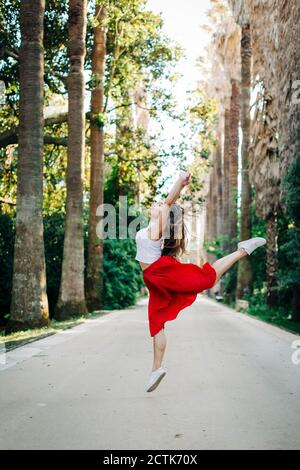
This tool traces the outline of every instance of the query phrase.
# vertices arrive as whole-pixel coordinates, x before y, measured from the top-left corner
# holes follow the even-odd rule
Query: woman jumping
[[[161,366],[166,347],[166,337],[164,329],[165,322],[175,319],[180,311],[193,303],[196,299],[198,293],[211,288],[218,282],[222,275],[227,271],[240,259],[251,254],[255,249],[265,244],[266,240],[260,237],[252,238],[238,243],[238,249],[232,253],[215,261],[212,265],[207,262],[202,266],[191,263],[183,263],[177,258],[185,252],[185,227],[183,217],[183,209],[175,203],[181,191],[190,181],[190,173],[182,172],[164,202],[152,204],[150,211],[150,222],[148,226],[138,231],[136,235],[136,243],[137,251],[135,259],[139,261],[143,274],[143,278],[149,292],[148,314],[150,334],[153,339],[153,347],[154,355],[152,371],[146,391],[151,392],[155,389],[166,374],[166,370]]]

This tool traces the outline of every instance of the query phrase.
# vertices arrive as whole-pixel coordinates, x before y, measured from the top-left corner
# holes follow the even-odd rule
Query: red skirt
[[[148,315],[149,323],[150,335],[154,336],[163,328],[166,321],[174,320],[180,311],[190,305],[196,300],[197,294],[212,287],[215,283],[217,275],[215,269],[207,262],[201,267],[192,263],[183,263],[171,256],[163,255],[149,266],[143,271],[143,279],[149,291]]]

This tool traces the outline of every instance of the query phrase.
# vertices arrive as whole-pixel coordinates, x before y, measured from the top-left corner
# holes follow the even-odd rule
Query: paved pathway
[[[112,312],[100,318],[89,321],[72,329],[7,352],[6,363],[0,366],[0,392],[1,396],[0,449],[247,449],[300,449],[300,366],[292,363],[292,343],[300,337],[236,312],[201,295],[194,305],[181,312],[176,321],[166,323],[168,343],[164,364],[168,372],[158,388],[153,393],[146,393],[145,388],[152,363],[152,341],[148,332],[146,299],[137,306],[125,310]]]

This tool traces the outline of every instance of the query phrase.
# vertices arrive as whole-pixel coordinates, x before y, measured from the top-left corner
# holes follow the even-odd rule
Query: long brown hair
[[[162,256],[165,255],[177,257],[185,253],[186,249],[186,230],[184,222],[184,210],[179,204],[174,204],[170,206],[170,211],[167,223],[165,229],[163,233],[163,241]]]

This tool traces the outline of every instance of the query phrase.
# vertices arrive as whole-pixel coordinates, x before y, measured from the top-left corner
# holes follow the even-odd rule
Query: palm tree
[[[278,235],[277,220],[277,213],[280,208],[280,177],[279,164],[280,166],[277,137],[277,124],[276,111],[273,106],[273,101],[271,96],[264,89],[263,96],[263,102],[261,105],[261,109],[257,108],[253,118],[252,133],[253,140],[250,146],[251,154],[250,176],[255,188],[255,204],[257,215],[262,219],[266,221],[267,231],[267,292],[266,299],[269,307],[275,307],[277,303],[277,299],[275,287],[277,283],[278,249],[277,242]]]
[[[68,145],[67,180],[66,222],[61,281],[58,301],[55,311],[55,317],[59,319],[65,319],[71,316],[83,314],[87,312],[84,289],[84,251],[83,228],[83,188],[84,166],[84,130],[85,124],[84,101],[84,72],[83,68],[85,55],[85,48],[87,5],[87,0],[70,0],[69,7],[69,31],[68,50],[70,65],[68,80]]]
[[[42,214],[43,164],[43,78],[44,68],[43,45],[43,18],[45,5],[43,0],[32,0],[31,2],[21,1],[20,19],[21,33],[20,64],[20,115],[18,157],[18,170],[17,174],[18,182],[17,194],[16,231],[14,250],[13,281],[11,311],[9,329],[47,325],[49,320],[48,305],[46,290],[46,280]]]
[[[147,107],[147,93],[144,86],[142,81],[133,93],[134,105],[134,112],[136,127],[138,130],[143,132],[143,138],[145,143],[151,148],[151,143],[148,134],[148,129],[150,118],[150,113]],[[142,165],[139,160],[137,163],[137,176],[136,191],[135,200],[137,205],[139,206],[141,202],[141,198],[145,185],[145,175],[143,170],[142,172]],[[149,169],[152,173],[153,168]],[[155,151],[154,147],[152,151]]]
[[[89,309],[94,310],[99,309],[101,304],[102,290],[102,270],[103,248],[103,241],[97,237],[96,230],[97,219],[96,214],[97,209],[103,202],[103,178],[104,156],[104,140],[103,117],[104,91],[103,84],[105,69],[106,43],[106,32],[104,24],[106,16],[106,9],[99,4],[96,9],[96,16],[97,24],[94,29],[94,39],[92,55],[92,64],[93,86],[91,97],[91,111],[93,118],[91,124],[91,158],[90,181],[90,204],[89,227],[88,257],[87,264],[87,282],[86,289],[87,301]]]
[[[241,203],[240,228],[240,239],[244,240],[251,237],[251,187],[249,179],[249,152],[250,130],[250,96],[251,74],[251,36],[249,23],[242,27],[241,50],[242,70],[241,93],[241,125],[243,137],[242,144],[242,180]],[[246,291],[249,291],[253,275],[249,256],[241,259],[238,264],[237,287],[236,295],[237,299],[242,299]]]
[[[224,114],[224,147],[223,151],[224,157],[224,164],[223,162],[224,168],[223,178],[224,183],[223,198],[223,214],[224,234],[229,234],[229,198],[230,188],[229,190],[230,180],[229,176],[230,174],[230,109],[226,107]]]
[[[208,185],[206,198],[205,209],[205,242],[210,242],[212,239],[211,223],[212,217],[211,196],[211,183],[212,179],[210,174],[210,176],[208,180]]]
[[[236,238],[237,222],[237,183],[238,149],[239,109],[239,104],[240,62],[240,28],[235,22],[232,14],[224,0],[217,0],[213,5],[210,11],[210,16],[213,27],[212,42],[209,47],[209,57],[212,63],[211,78],[207,86],[208,95],[217,100],[218,104],[218,118],[220,131],[217,140],[222,143],[223,149],[215,154],[217,178],[217,198],[218,204],[217,219],[222,218],[221,228],[221,234],[232,239]],[[230,246],[225,242],[224,248],[229,250]],[[219,202],[222,196],[222,210]],[[220,155],[222,162],[220,166]]]
[[[239,114],[240,110],[239,97],[240,99],[239,82],[232,78],[231,83],[232,87],[230,113],[230,136],[229,159],[229,235],[232,249],[235,244],[237,233],[237,197],[238,175],[238,157],[239,135]]]
[[[223,179],[222,156],[222,133],[220,127],[217,130],[217,142],[215,152],[216,176],[217,205],[216,206],[217,211],[216,218],[217,218],[216,223],[216,228],[218,236],[223,234],[223,193]]]

